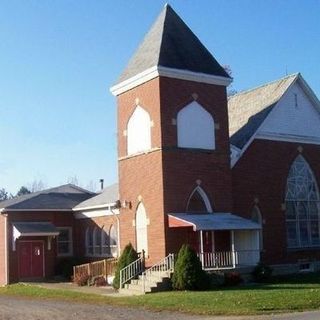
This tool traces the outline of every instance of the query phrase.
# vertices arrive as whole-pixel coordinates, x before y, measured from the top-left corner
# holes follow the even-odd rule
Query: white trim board
[[[110,90],[113,95],[117,96],[123,93],[157,77],[160,76],[178,79],[198,82],[202,83],[213,84],[223,86],[227,86],[234,80],[231,78],[225,77],[206,74],[204,73],[193,72],[188,70],[184,70],[159,66],[154,66],[138,74],[111,87]]]
[[[306,136],[307,137],[302,136],[288,135],[282,135],[278,133],[272,133],[262,132],[257,134],[255,138],[257,139],[264,140],[268,140],[286,142],[296,143],[309,144],[313,144],[320,145],[320,138],[316,137],[312,137]]]
[[[80,219],[85,219],[98,217],[109,216],[117,215],[119,214],[119,210],[117,209],[109,209],[105,210],[100,210],[86,211],[78,212],[74,213],[74,215],[75,219],[79,220]]]

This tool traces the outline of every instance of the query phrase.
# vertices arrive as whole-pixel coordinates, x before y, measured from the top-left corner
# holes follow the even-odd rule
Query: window
[[[88,227],[86,230],[86,255],[89,255],[87,256],[93,255],[93,234],[92,230]]]
[[[117,234],[116,229],[112,224],[108,234],[104,225],[102,228],[97,227],[91,228],[88,227],[86,230],[86,255],[89,256],[99,257],[101,256],[105,257],[112,256],[117,256],[118,251],[117,242]]]
[[[97,256],[101,255],[101,245],[102,247],[101,238],[101,229],[97,227],[95,229],[94,227],[93,238],[93,243],[94,251],[94,255]]]
[[[193,191],[190,196],[187,204],[187,210],[185,211],[195,213],[200,212],[198,213],[212,212],[212,208],[209,199],[204,191],[201,187],[197,186]]]
[[[113,225],[111,225],[109,233],[110,239],[110,252],[112,256],[116,256],[117,254],[117,238],[118,240],[117,230],[115,226]]]
[[[110,239],[108,234],[105,229],[105,227],[103,227],[102,230],[102,254],[105,255],[109,255],[110,253]]]
[[[293,163],[290,169],[287,181],[285,203],[286,201],[286,217],[287,243],[289,248],[299,248],[316,246],[320,246],[320,234],[319,230],[320,226],[319,221],[319,193],[317,183],[310,167],[304,158],[300,154]]]
[[[137,106],[130,118],[128,122],[127,129],[127,154],[129,155],[145,151],[151,149],[151,121],[148,112],[139,106]]]
[[[59,234],[57,240],[57,252],[58,256],[67,256],[72,255],[72,228],[70,227],[60,227],[56,229],[60,230],[59,231]]]
[[[193,101],[178,112],[177,119],[177,133],[178,147],[185,148],[192,148],[214,150],[215,148],[215,139],[214,120],[211,114],[207,111],[199,104],[195,101]]]
[[[256,206],[254,206],[252,210],[252,221],[253,221],[259,224],[261,227],[262,229],[262,216],[260,211],[258,207]],[[259,250],[261,251],[263,248],[263,233],[261,228],[259,231]]]

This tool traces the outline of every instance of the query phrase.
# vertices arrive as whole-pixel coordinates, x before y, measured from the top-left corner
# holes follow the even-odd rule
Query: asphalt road
[[[242,320],[247,319],[254,320],[269,320],[273,319],[280,320],[315,320],[320,319],[320,311],[299,313],[283,315],[256,316],[250,317],[246,316],[240,317],[211,317],[195,316],[171,312],[153,312],[137,308],[130,308],[118,307],[107,305],[101,305],[74,303],[52,300],[41,300],[0,296],[0,320],[69,320],[75,319],[80,320],[125,320],[145,320],[147,319],[164,320]]]

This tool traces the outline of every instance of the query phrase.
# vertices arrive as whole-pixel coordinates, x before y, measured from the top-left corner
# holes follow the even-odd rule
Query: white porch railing
[[[166,272],[173,272],[174,270],[174,265],[175,261],[174,258],[174,254],[171,253],[162,260],[148,269],[142,273],[143,288],[143,292],[145,292],[146,286],[147,285],[153,283],[158,280],[160,281]]]
[[[210,252],[198,253],[198,256],[202,264],[203,269],[208,270],[230,269],[238,267],[251,266],[255,266],[259,262],[260,258],[260,254],[259,250],[242,250],[240,251],[232,251],[214,252]]]
[[[145,265],[145,261],[144,250],[140,255],[140,257],[136,260],[124,268],[120,270],[120,289],[124,287],[122,286],[130,280],[141,274],[144,270]]]

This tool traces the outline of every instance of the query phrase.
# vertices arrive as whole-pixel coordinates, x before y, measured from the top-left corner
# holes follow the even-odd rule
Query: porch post
[[[203,244],[203,232],[204,231],[200,230],[200,254],[202,266],[203,269],[204,267],[204,259]]]
[[[235,250],[234,235],[234,230],[231,230],[231,243],[232,259],[232,263],[234,269],[236,267],[235,254]]]

